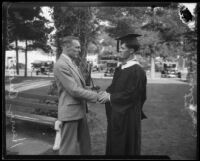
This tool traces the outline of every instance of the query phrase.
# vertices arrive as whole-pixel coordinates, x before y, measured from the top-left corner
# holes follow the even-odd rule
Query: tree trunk
[[[18,76],[19,74],[19,68],[18,55],[18,40],[16,38],[15,42],[16,46],[15,44],[16,48],[15,46],[16,54],[16,72]]]
[[[85,59],[87,54],[87,44],[86,35],[85,37],[84,33],[80,39],[81,49],[81,57]]]
[[[56,62],[58,60],[62,52],[62,51],[59,39],[58,35],[56,35]]]
[[[25,40],[25,75],[23,76],[27,77],[27,40]]]
[[[153,56],[151,56],[151,79],[154,79],[155,77],[155,61]]]
[[[81,71],[86,82],[86,86],[87,84],[89,87],[91,79],[89,78],[91,78],[91,74],[88,67],[89,67],[86,59],[87,53],[87,46],[88,44],[85,36],[83,36],[80,43],[81,43],[81,60],[78,62],[77,62],[79,65],[79,67]]]

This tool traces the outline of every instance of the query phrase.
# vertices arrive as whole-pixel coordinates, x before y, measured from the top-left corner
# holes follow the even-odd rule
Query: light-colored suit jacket
[[[86,109],[87,103],[86,101],[92,102],[96,102],[97,100],[97,93],[92,91],[88,90],[85,89],[86,85],[85,86],[85,81],[80,71],[79,71],[77,66],[72,63],[71,59],[67,56],[62,54],[55,64],[54,67],[54,74],[56,82],[58,89],[59,102],[58,103],[58,119],[61,121],[66,121],[77,120],[83,118],[86,113]]]

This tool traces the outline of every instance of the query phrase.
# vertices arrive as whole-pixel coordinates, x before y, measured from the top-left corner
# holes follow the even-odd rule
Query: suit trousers
[[[62,122],[61,135],[61,142],[59,151],[59,155],[91,155],[91,144],[89,130],[86,115],[84,118],[77,120],[70,121],[66,121]]]

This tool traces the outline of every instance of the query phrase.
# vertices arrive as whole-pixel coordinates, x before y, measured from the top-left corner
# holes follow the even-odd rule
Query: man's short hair
[[[139,43],[137,44],[133,44],[125,43],[127,47],[127,48],[131,49],[135,49],[134,50],[136,53],[140,48],[140,44]]]
[[[79,38],[74,36],[66,36],[60,39],[61,47],[65,46],[64,45],[68,47],[70,47],[72,44],[73,40],[78,40],[79,42]]]

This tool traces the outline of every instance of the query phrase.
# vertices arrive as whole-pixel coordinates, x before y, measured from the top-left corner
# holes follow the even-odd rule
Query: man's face
[[[120,51],[119,49],[120,55],[123,59],[128,59],[131,54],[131,52],[129,48],[128,49],[126,45],[124,42],[121,46]]]
[[[81,50],[80,48],[80,44],[78,40],[74,40],[73,39],[72,44],[68,49],[67,47],[67,54],[72,58],[76,58],[74,59],[78,58]]]

